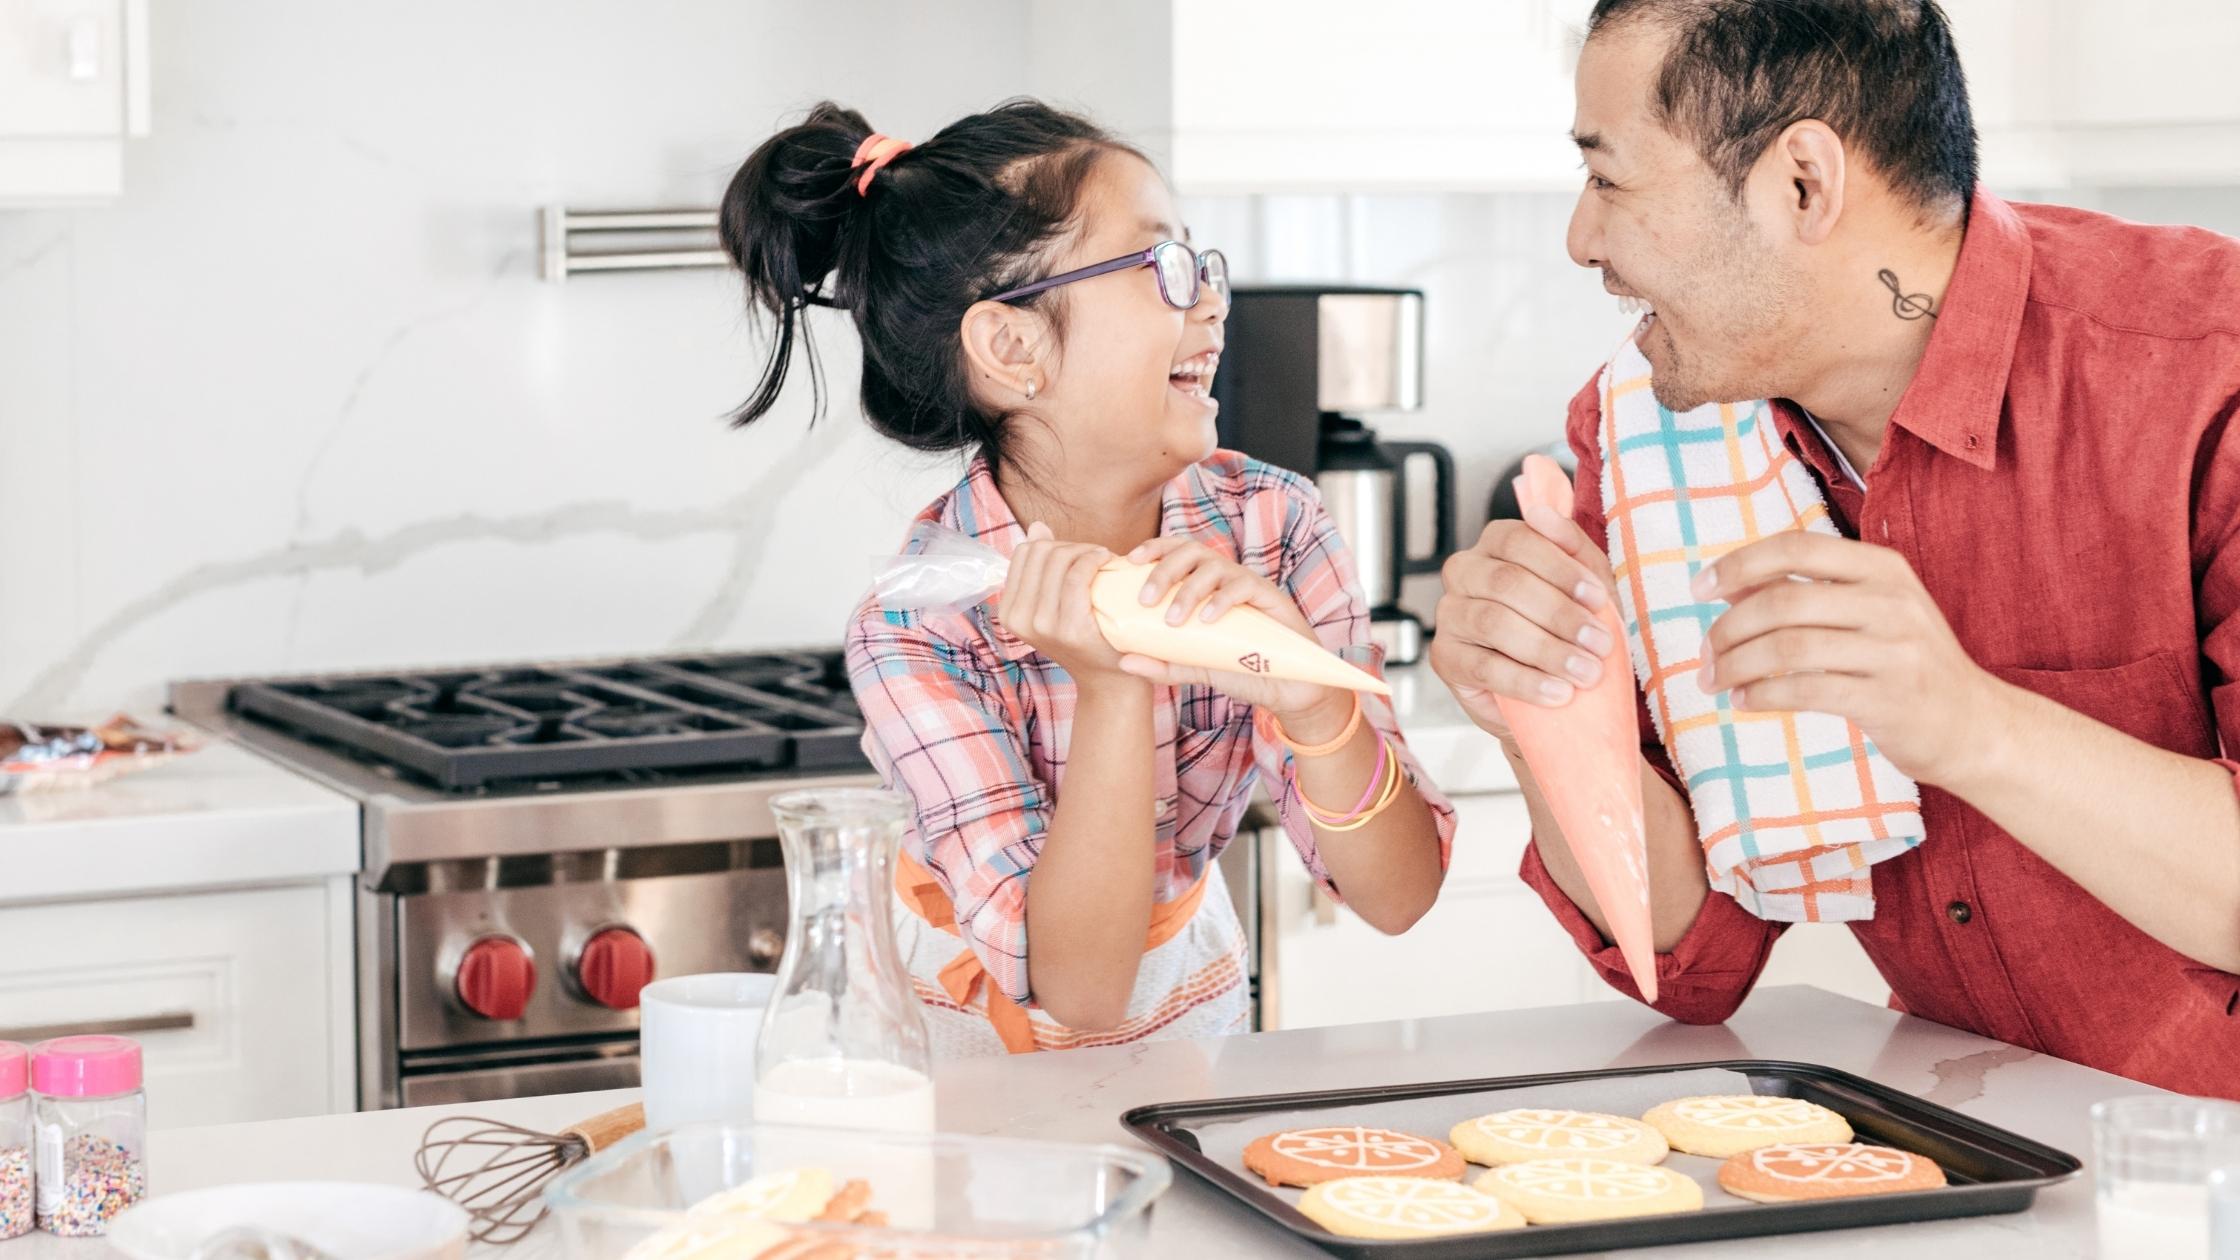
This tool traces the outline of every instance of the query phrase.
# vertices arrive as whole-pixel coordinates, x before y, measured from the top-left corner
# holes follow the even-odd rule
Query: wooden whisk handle
[[[643,1129],[645,1125],[643,1103],[633,1103],[592,1117],[562,1131],[562,1135],[578,1138],[586,1144],[589,1152],[595,1153]]]

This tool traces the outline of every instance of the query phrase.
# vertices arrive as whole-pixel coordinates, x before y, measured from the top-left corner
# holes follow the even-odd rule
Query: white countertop
[[[1806,987],[1763,989],[1724,1027],[1674,1024],[1635,1004],[1619,1002],[970,1061],[943,1066],[935,1076],[943,1129],[1059,1140],[1127,1142],[1117,1117],[1136,1105],[1196,1098],[1737,1058],[1791,1059],[1828,1065],[1885,1083],[2089,1159],[2088,1107],[2102,1098],[2154,1091],[2119,1078]],[[487,1104],[158,1132],[150,1138],[150,1186],[157,1193],[231,1182],[330,1178],[414,1185],[410,1155],[431,1118],[448,1113],[486,1115],[550,1131],[629,1100],[633,1090]],[[2090,1174],[2044,1192],[2028,1213],[1670,1248],[1625,1253],[1688,1260],[1814,1255],[1819,1260],[1883,1260],[1887,1256],[1967,1256],[1971,1260],[2057,1260],[2096,1254]],[[1317,1256],[1177,1170],[1175,1186],[1154,1210],[1153,1255],[1168,1256]],[[0,1245],[0,1260],[110,1260],[116,1253],[99,1241],[33,1237]],[[543,1260],[558,1253],[549,1227],[508,1253],[519,1260]]]
[[[1512,768],[1495,739],[1474,725],[1427,663],[1388,669],[1386,678],[1393,688],[1394,711],[1410,748],[1433,783],[1450,796],[1516,791],[1518,785]]]
[[[186,888],[290,882],[353,873],[360,865],[360,823],[357,803],[231,743],[211,739],[202,749],[175,760],[89,787],[19,792],[0,798],[0,904],[181,890]]]

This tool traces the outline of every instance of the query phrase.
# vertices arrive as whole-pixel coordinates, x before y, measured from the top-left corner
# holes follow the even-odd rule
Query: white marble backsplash
[[[736,162],[786,115],[828,94],[903,135],[915,134],[1018,90],[1025,6],[1000,0],[736,4],[728,0],[331,6],[261,0],[154,5],[155,134],[128,147],[126,196],[110,206],[0,214],[0,715],[53,716],[156,704],[163,681],[182,676],[837,640],[844,615],[911,512],[954,478],[953,467],[876,441],[852,408],[856,353],[843,323],[828,320],[827,363],[840,397],[823,423],[809,428],[806,389],[752,431],[727,431],[722,418],[750,389],[759,346],[728,274],[703,272],[537,279],[534,254],[537,206],[711,205]]]
[[[171,678],[835,641],[878,556],[892,550],[912,512],[954,480],[958,461],[918,456],[868,434],[853,406],[857,350],[838,316],[821,323],[835,405],[814,429],[804,388],[751,431],[729,432],[721,419],[750,389],[760,344],[726,272],[583,276],[556,286],[535,276],[535,208],[712,204],[737,161],[787,115],[830,95],[908,138],[1026,88],[1029,0],[671,0],[652,6],[573,0],[307,5],[271,0],[153,5],[154,134],[127,146],[125,196],[87,209],[0,213],[0,716],[48,719],[154,707]],[[1461,464],[1461,533],[1474,537],[1495,475],[1521,451],[1559,436],[1564,403],[1622,334],[1625,318],[1563,251],[1569,196],[1279,196],[1187,199],[1196,239],[1228,250],[1240,277],[1418,284],[1428,293],[1427,406],[1375,422],[1386,435],[1447,441]],[[2111,196],[2105,208],[2142,217],[2240,227],[2240,193]],[[1410,602],[1426,608],[1436,582],[1415,578]]]

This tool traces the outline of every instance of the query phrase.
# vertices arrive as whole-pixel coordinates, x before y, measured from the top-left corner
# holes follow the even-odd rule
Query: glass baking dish
[[[637,1135],[586,1160],[553,1181],[545,1192],[568,1260],[619,1260],[654,1233],[684,1221],[692,1205],[756,1178],[811,1167],[831,1171],[837,1184],[859,1179],[870,1186],[870,1207],[886,1216],[886,1226],[810,1222],[787,1228],[844,1245],[833,1254],[939,1260],[1131,1260],[1148,1255],[1149,1209],[1172,1181],[1166,1159],[1142,1149],[949,1134],[910,1134],[711,1123]]]

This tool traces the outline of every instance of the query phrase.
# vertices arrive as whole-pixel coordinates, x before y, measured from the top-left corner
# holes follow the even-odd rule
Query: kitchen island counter
[[[1736,1058],[1790,1059],[1826,1064],[1905,1090],[2088,1158],[2088,1107],[2099,1099],[2152,1091],[2123,1079],[1809,988],[1762,989],[1726,1027],[1677,1025],[1631,1003],[1614,1002],[945,1064],[937,1073],[938,1109],[947,1130],[1060,1140],[1127,1142],[1117,1118],[1137,1105],[1193,1098]],[[157,1193],[226,1182],[313,1178],[412,1183],[411,1152],[431,1118],[450,1113],[485,1114],[549,1131],[631,1099],[630,1091],[158,1132],[151,1137],[150,1180]],[[1899,1247],[1908,1255],[2048,1260],[2096,1255],[2090,1175],[2044,1191],[2029,1213],[1837,1232],[1801,1239],[1771,1238],[1625,1253],[1674,1258],[1795,1256],[1808,1244],[1819,1260],[1877,1260]],[[1297,1245],[1177,1170],[1175,1186],[1154,1210],[1154,1254],[1165,1256],[1314,1256],[1322,1253]],[[98,1240],[65,1241],[37,1236],[0,1245],[0,1260],[107,1260],[116,1253]],[[553,1230],[543,1229],[509,1253],[526,1260],[557,1255]]]

